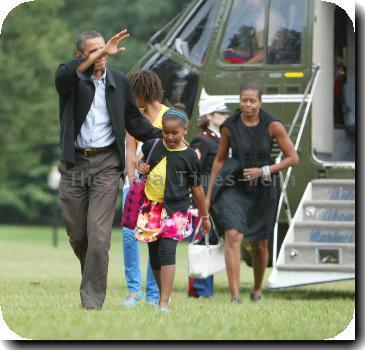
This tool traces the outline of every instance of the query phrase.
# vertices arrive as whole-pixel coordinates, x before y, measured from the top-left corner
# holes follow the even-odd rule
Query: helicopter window
[[[301,59],[302,34],[304,27],[304,20],[306,0],[292,0],[289,2],[286,0],[272,0],[271,2],[269,19],[268,44],[268,55],[267,60],[269,64],[295,64],[300,63]]]
[[[264,61],[265,27],[265,10],[267,7],[268,0],[235,0],[232,7],[231,12],[223,41],[223,56],[225,61],[235,64],[241,64],[260,63]]]
[[[206,0],[198,10],[196,14],[185,24],[182,30],[175,39],[172,45],[172,49],[181,55],[187,58],[195,64],[200,64],[204,63],[205,58],[213,31],[219,6],[219,1],[211,0]]]

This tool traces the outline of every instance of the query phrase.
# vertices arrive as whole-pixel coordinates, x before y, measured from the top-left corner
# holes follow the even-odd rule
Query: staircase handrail
[[[289,129],[288,134],[290,138],[299,119],[306,102],[306,108],[304,112],[296,141],[294,147],[296,151],[298,150],[303,134],[306,124],[313,97],[314,92],[318,81],[320,70],[319,65],[314,65],[311,78],[306,87],[303,98],[298,108],[295,116]],[[289,181],[292,170],[292,167],[289,167],[286,173],[285,180],[281,171],[279,173],[280,176],[281,190],[274,229],[273,246],[273,250],[272,263],[273,267],[276,266],[277,256],[277,250],[278,230],[279,220],[283,202],[285,202],[285,209],[289,224],[290,225],[292,218],[291,212],[286,189]],[[283,156],[283,152],[281,150],[274,162],[278,163],[281,161]]]

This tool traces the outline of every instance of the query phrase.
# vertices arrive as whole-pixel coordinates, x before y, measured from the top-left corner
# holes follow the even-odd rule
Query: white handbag
[[[188,251],[189,276],[195,278],[206,278],[218,272],[222,271],[226,269],[224,253],[224,243],[223,239],[218,237],[218,245],[209,245],[209,237],[205,235],[205,245],[198,245],[198,240],[195,239],[197,234],[199,231],[202,221],[200,220],[197,228],[194,235],[194,241],[189,244]]]

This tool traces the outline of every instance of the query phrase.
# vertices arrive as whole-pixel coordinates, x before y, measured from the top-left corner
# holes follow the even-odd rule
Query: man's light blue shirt
[[[99,81],[93,74],[91,78],[95,86],[95,94],[93,102],[82,126],[80,132],[77,136],[75,143],[76,148],[99,148],[108,146],[115,142],[115,137],[113,133],[111,121],[109,113],[107,109],[105,93],[106,87],[106,69],[104,74]]]

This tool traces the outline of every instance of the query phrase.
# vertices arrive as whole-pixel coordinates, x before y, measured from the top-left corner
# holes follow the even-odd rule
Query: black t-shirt
[[[164,202],[167,213],[170,215],[176,212],[187,210],[191,204],[189,188],[200,186],[200,166],[198,158],[196,154],[192,148],[188,147],[184,150],[180,151],[170,151],[166,149],[161,139],[155,147],[153,151],[149,162],[151,171],[154,166],[155,166],[166,156],[166,177],[164,198]],[[144,155],[144,159],[146,159],[154,143],[154,140],[150,140],[143,144],[142,151]]]

